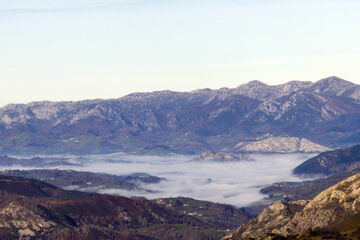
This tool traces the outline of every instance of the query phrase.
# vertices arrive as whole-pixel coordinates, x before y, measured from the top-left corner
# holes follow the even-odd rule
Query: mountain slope
[[[304,162],[295,168],[293,172],[298,175],[329,175],[343,172],[347,169],[351,167],[355,164],[359,164],[360,160],[360,145],[356,145],[349,148],[333,150],[334,151],[328,151],[320,154]]]

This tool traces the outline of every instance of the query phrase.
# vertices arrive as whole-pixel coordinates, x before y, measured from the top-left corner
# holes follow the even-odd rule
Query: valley
[[[357,126],[360,107],[360,86],[335,77],[330,77],[314,83],[294,81],[272,87],[256,80],[232,89],[224,88],[218,90],[202,89],[190,92],[170,92],[134,93],[119,99],[72,102],[41,102],[8,105],[0,109],[0,190],[2,221],[10,223],[0,225],[0,237],[46,239],[51,235],[53,239],[195,239],[225,239],[229,240],[248,239],[315,239],[319,237],[341,238],[358,236],[358,182],[360,171],[360,147],[351,143],[357,143]]]
[[[150,201],[140,197],[125,198],[122,193],[103,194],[101,189],[116,189],[130,193],[153,193],[145,188],[168,182],[168,178],[161,178],[143,173],[120,175],[72,170],[45,169],[3,170],[0,175],[0,212],[0,218],[9,224],[0,225],[0,237],[10,236],[11,239],[24,238],[48,239],[51,235],[51,239],[121,239],[125,240],[136,239],[198,239],[202,240],[211,239],[235,240],[242,239],[314,239],[325,237],[332,239],[357,239],[360,225],[358,216],[360,212],[358,205],[360,180],[360,172],[357,157],[359,145],[347,148],[328,151],[317,155],[291,154],[251,154],[252,161],[245,160],[233,162],[215,161],[199,161],[196,156],[182,156],[182,165],[191,164],[216,164],[216,168],[223,166],[234,168],[233,164],[263,164],[267,162],[274,167],[276,162],[295,165],[287,169],[287,177],[295,177],[292,173],[305,163],[312,170],[311,164],[317,166],[319,159],[333,169],[339,169],[325,177],[302,181],[299,177],[296,182],[279,182],[272,185],[263,180],[272,176],[252,175],[252,181],[261,176],[266,178],[260,180],[267,185],[250,186],[264,194],[256,203],[256,198],[240,207],[219,203],[219,201],[205,201],[187,197],[161,197]],[[117,162],[122,164],[150,162],[150,156],[132,156],[121,154],[82,156],[80,159],[102,164],[111,164],[113,172]],[[152,156],[158,165],[169,165],[171,156]],[[82,192],[60,188],[70,189],[76,185]],[[269,167],[251,166],[258,171]],[[74,165],[70,167],[88,167],[92,165]],[[236,198],[243,198],[248,196],[239,194]],[[352,162],[345,169],[344,163]],[[181,156],[172,156],[175,160]],[[132,159],[128,163],[123,159]],[[243,191],[249,193],[249,187]],[[164,196],[164,192],[157,193]],[[72,155],[67,158],[74,159]]]

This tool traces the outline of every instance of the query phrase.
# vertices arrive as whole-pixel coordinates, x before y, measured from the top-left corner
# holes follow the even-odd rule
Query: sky
[[[52,101],[103,98],[117,98],[132,92],[164,90],[185,91],[203,88],[235,87],[252,80],[259,80],[271,85],[283,83],[292,80],[315,81],[330,76],[336,76],[360,84],[360,13],[360,1],[354,0],[153,0],[0,0],[0,82],[2,90],[0,97],[0,106],[10,103],[25,103],[33,101],[48,100]]]

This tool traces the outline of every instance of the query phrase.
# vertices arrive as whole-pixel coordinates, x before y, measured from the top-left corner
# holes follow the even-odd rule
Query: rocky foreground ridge
[[[148,93],[134,93],[118,99],[103,100],[99,99],[74,102],[35,102],[27,104],[11,104],[0,108],[0,152],[7,153],[62,153],[66,152],[77,153],[93,153],[122,151],[139,153],[146,152],[159,153],[170,152],[198,154],[204,150],[221,151],[225,148],[231,149],[241,142],[241,147],[250,151],[286,152],[296,150],[305,152],[318,150],[322,151],[326,147],[333,148],[357,143],[360,136],[360,86],[336,77],[329,77],[314,83],[295,81],[273,86],[267,85],[258,81],[253,81],[235,88],[222,88],[217,90],[203,89],[190,92],[180,92],[164,91]],[[295,137],[298,139],[289,139],[292,145],[288,148],[275,144],[270,144],[264,149],[258,149],[256,141],[265,140],[266,136],[278,137],[283,136]]]
[[[350,233],[354,233],[360,230],[360,223],[357,217],[360,211],[360,174],[356,174],[327,189],[319,194],[312,200],[300,200],[287,203],[283,202],[277,202],[266,209],[254,219],[243,225],[235,232],[222,239],[227,240],[249,239],[252,238],[260,239],[272,236],[279,235],[287,237],[304,234],[310,231],[316,231],[328,229],[338,230],[340,231],[346,228],[347,230],[351,229]],[[349,222],[351,223],[349,228]]]

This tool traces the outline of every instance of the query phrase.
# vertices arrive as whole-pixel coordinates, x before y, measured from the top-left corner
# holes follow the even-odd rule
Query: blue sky
[[[182,91],[203,88],[235,87],[243,83],[256,79],[269,84],[277,84],[292,80],[306,80],[315,81],[324,77],[335,75],[360,84],[360,14],[360,1],[350,0],[337,1],[331,0],[285,0],[142,0],[0,0],[0,79],[3,91],[0,97],[0,105],[41,100],[75,100],[93,98],[116,98],[135,91],[148,91],[168,89]]]

